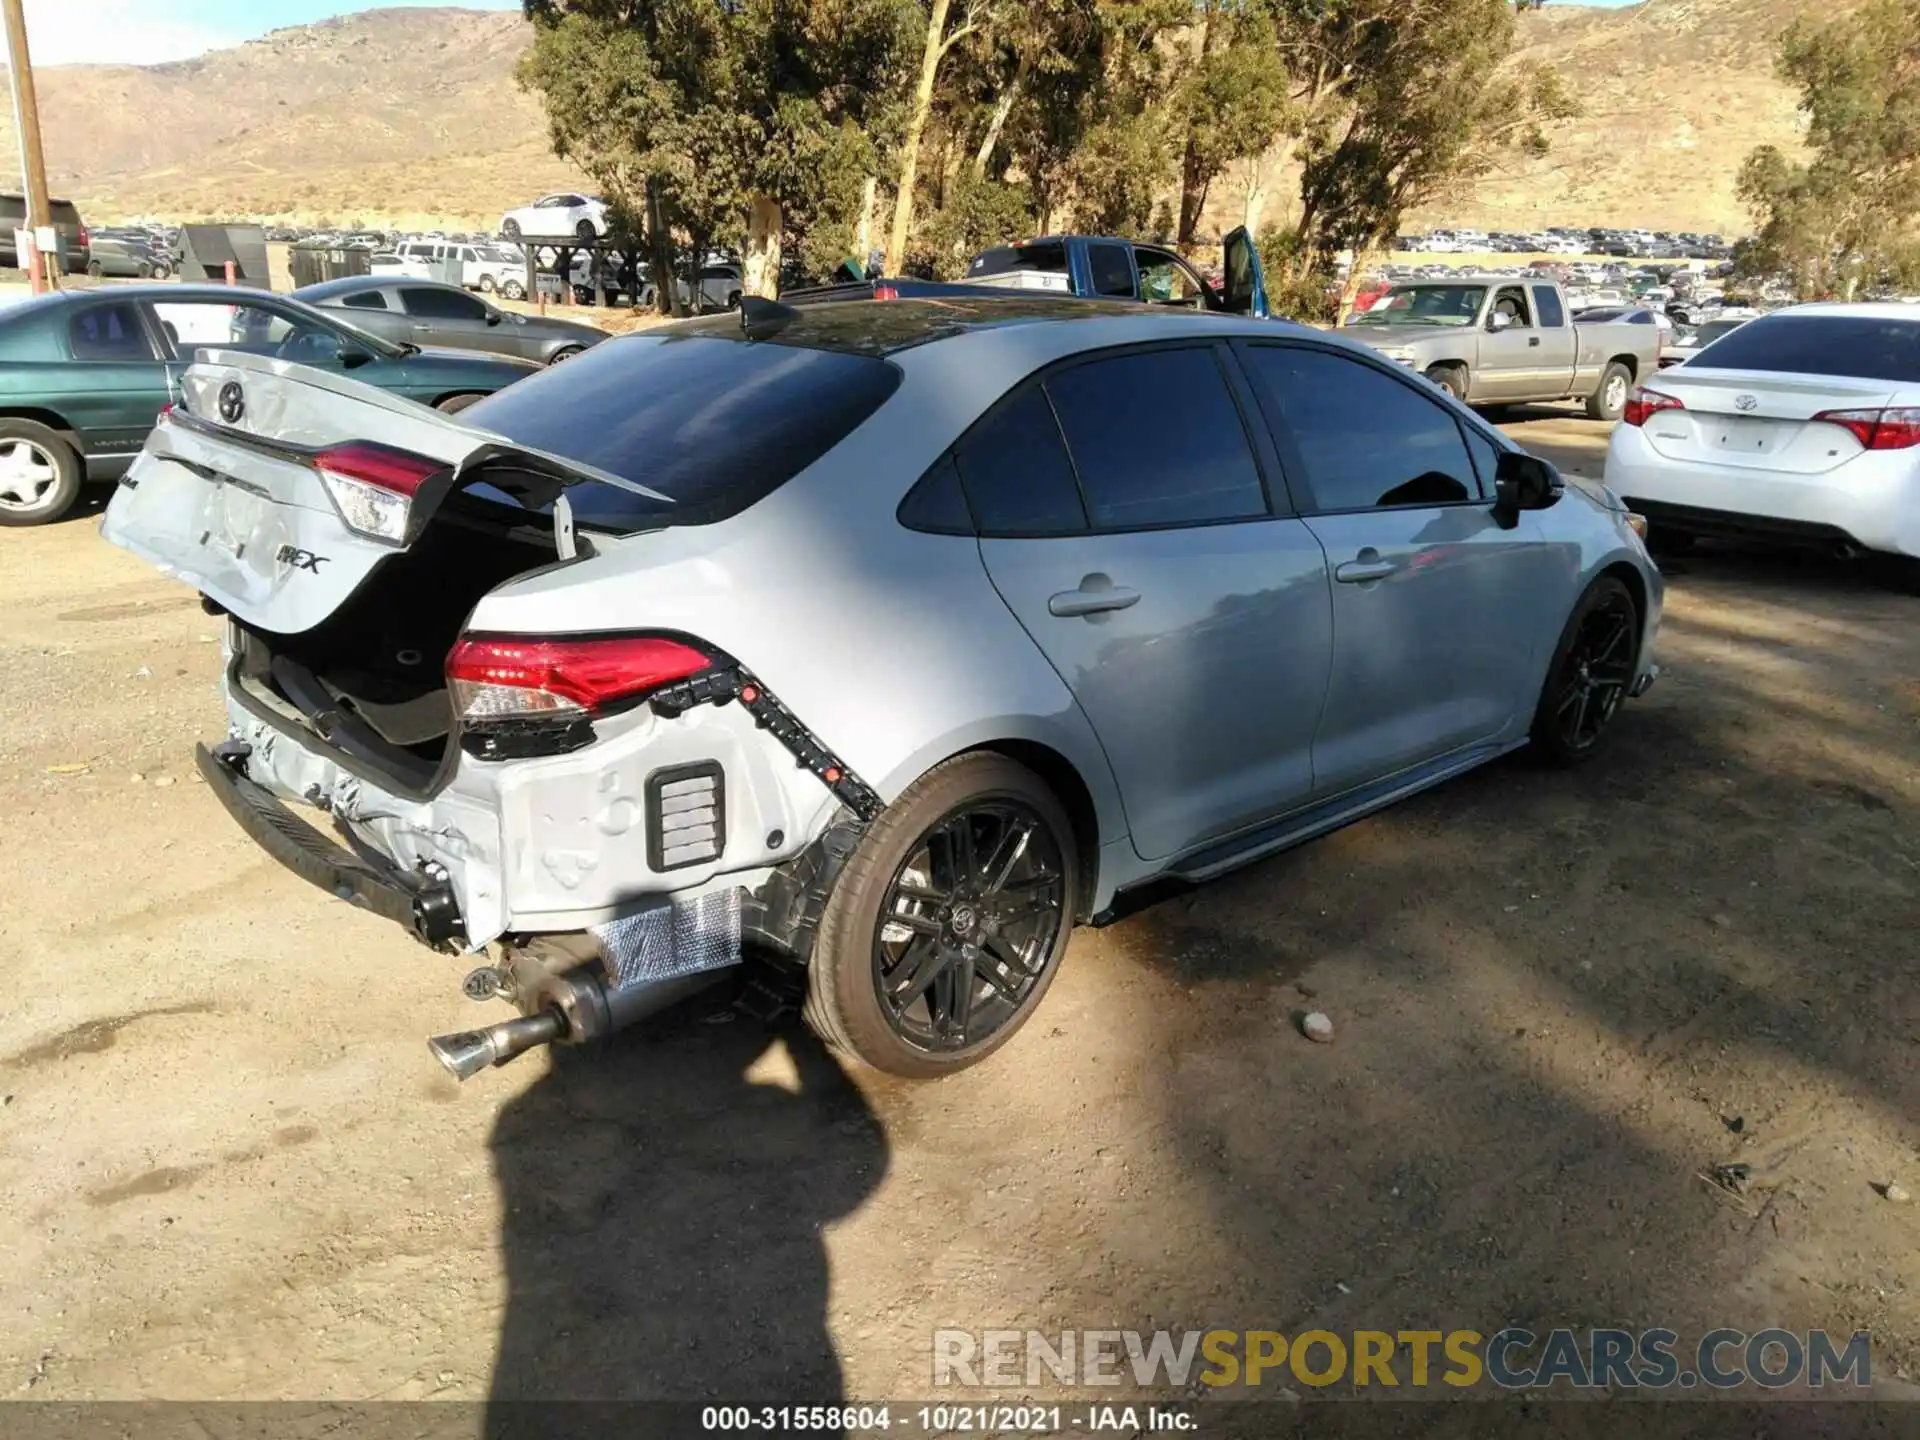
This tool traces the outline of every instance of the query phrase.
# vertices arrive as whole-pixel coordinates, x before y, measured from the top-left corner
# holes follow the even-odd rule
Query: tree
[[[1271,7],[1265,0],[1200,0],[1199,14],[1191,30],[1192,57],[1173,95],[1171,106],[1177,126],[1183,132],[1177,240],[1182,249],[1192,250],[1212,183],[1231,163],[1263,156],[1296,115],[1286,72],[1276,61],[1277,40]]]
[[[904,59],[911,40],[912,0],[592,0],[524,0],[536,37],[519,71],[521,83],[543,95],[555,151],[580,164],[627,214],[646,214],[657,258],[674,228],[686,233],[694,270],[710,243],[739,243],[744,257],[743,290],[764,296],[776,293],[784,240],[791,235],[805,243],[815,229],[836,230],[840,254],[851,243],[854,218],[847,179],[872,170],[880,144],[897,132]],[[666,262],[657,259],[665,293]]]
[[[1796,162],[1771,145],[1755,149],[1742,168],[1738,191],[1754,213],[1758,234],[1740,261],[1745,274],[1788,273],[1804,298],[1851,297],[1863,283],[1911,283],[1920,265],[1920,0],[1877,0],[1852,16],[1823,23],[1797,22],[1781,38],[1779,73],[1799,90],[1809,159]]]
[[[979,28],[984,3],[970,3],[961,22],[950,31],[947,24],[952,0],[930,0],[917,83],[912,97],[902,146],[894,212],[885,253],[884,272],[897,275],[904,258],[913,214],[921,144],[933,100],[940,64],[955,45]]]

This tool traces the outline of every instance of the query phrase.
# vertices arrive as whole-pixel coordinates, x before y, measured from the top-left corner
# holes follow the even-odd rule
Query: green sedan
[[[337,372],[443,410],[454,411],[541,368],[527,360],[397,344],[365,332],[341,316],[269,292],[212,285],[152,284],[69,291],[0,308],[0,525],[21,526],[52,522],[73,507],[85,480],[116,480],[143,446],[157,415],[171,400],[169,375],[212,350],[242,350]]]

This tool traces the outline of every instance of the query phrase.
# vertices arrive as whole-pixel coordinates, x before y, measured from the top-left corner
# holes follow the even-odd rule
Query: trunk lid
[[[505,456],[564,485],[591,479],[648,494],[641,485],[504,440],[427,407],[344,376],[263,356],[214,350],[179,377],[175,410],[162,417],[107,508],[102,537],[195,587],[248,624],[280,634],[300,634],[321,624],[352,596],[383,561],[410,548],[441,498],[476,466]],[[404,534],[386,539],[349,523],[318,462],[346,445],[419,458],[440,472],[410,498]]]
[[[1652,448],[1667,458],[1738,468],[1813,474],[1835,469],[1862,452],[1860,442],[1842,426],[1813,420],[1823,412],[1880,409],[1894,404],[1896,388],[1883,381],[1717,369],[1688,364],[1660,371],[1645,388],[1678,399],[1686,409],[1665,409],[1649,417],[1643,429]]]

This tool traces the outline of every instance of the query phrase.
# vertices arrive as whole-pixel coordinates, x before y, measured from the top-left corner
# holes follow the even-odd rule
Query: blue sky
[[[25,0],[30,49],[36,66],[76,63],[156,63],[183,58],[255,38],[274,29],[366,9],[433,4],[436,0]],[[467,9],[518,10],[518,0],[455,0]]]
[[[36,65],[83,63],[156,63],[184,58],[254,38],[276,28],[307,23],[324,17],[392,5],[414,6],[441,3],[445,0],[26,0],[30,45]],[[465,8],[518,10],[518,0],[464,0]],[[1613,8],[1634,0],[1586,0]]]

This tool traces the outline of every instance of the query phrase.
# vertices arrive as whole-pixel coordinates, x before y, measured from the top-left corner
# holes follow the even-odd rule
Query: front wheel
[[[1536,712],[1530,737],[1534,752],[1548,764],[1567,768],[1585,762],[1595,754],[1632,685],[1638,666],[1640,614],[1630,591],[1620,579],[1608,575],[1595,582],[1580,599],[1562,634]]]
[[[560,364],[575,357],[581,353],[585,347],[577,345],[563,346],[549,357],[547,362],[550,366]]]
[[[483,293],[490,294],[496,289],[493,277],[489,274],[483,273],[478,281],[478,289]]]
[[[598,232],[593,222],[589,219],[582,219],[575,225],[575,234],[577,239],[584,243],[594,243],[598,238]]]
[[[86,267],[86,274],[91,278],[98,279],[104,277],[104,268],[100,261],[95,260],[89,262]]]
[[[504,298],[516,301],[523,300],[527,294],[523,283],[517,280],[510,279],[500,286],[500,293]]]
[[[843,873],[822,916],[810,964],[806,1018],[824,1040],[876,1069],[907,1078],[933,1078],[966,1068],[986,1058],[1014,1035],[1036,1009],[1060,966],[1072,928],[1079,875],[1071,822],[1055,795],[1032,771],[1000,755],[979,752],[943,763],[917,781],[870,827]]]
[[[1587,401],[1587,416],[1595,420],[1613,422],[1622,419],[1633,384],[1632,376],[1626,366],[1617,361],[1609,364],[1604,371],[1598,385]]]
[[[84,464],[75,449],[57,432],[32,420],[0,418],[0,526],[20,527],[43,524],[57,520],[71,508],[81,492]]]

